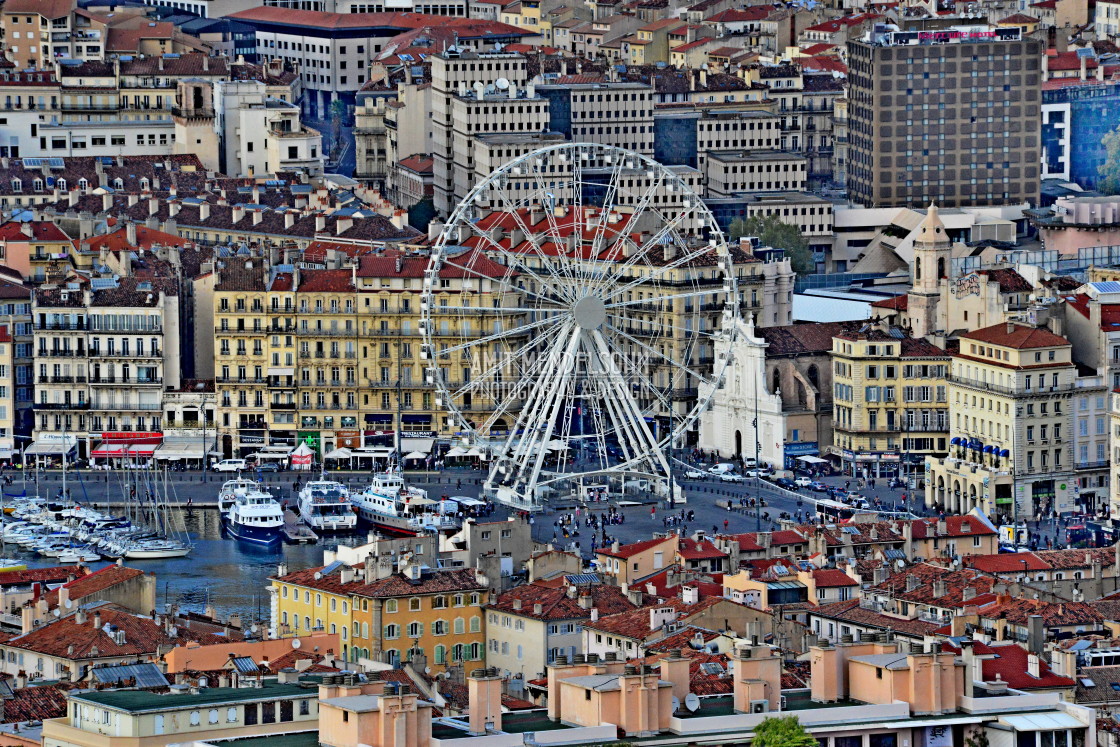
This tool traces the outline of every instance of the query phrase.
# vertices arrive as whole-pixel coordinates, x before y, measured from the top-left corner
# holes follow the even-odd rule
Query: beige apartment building
[[[948,457],[926,459],[926,502],[956,514],[979,508],[990,516],[1026,518],[1044,510],[1071,511],[1076,502],[1072,430],[1076,371],[1069,341],[1047,330],[1009,321],[963,334],[951,361],[949,383],[950,437]]]
[[[436,403],[419,323],[425,257],[388,251],[360,256],[344,269],[269,268],[256,259],[216,271],[213,294],[217,412],[220,449],[227,455],[245,455],[266,446],[291,448],[298,442],[307,443],[321,455],[339,448],[386,447],[394,445],[393,434],[400,429],[404,451],[431,449],[433,439],[453,433],[459,427],[448,419],[445,407]],[[446,267],[439,303],[453,308],[478,307],[478,314],[437,314],[438,335],[470,335],[492,327],[500,317],[486,309],[520,306],[518,298],[497,292],[486,279],[465,279]],[[456,405],[471,417],[482,419],[495,408],[492,401],[467,391],[456,398]],[[469,381],[469,375],[440,362],[440,373],[456,390]],[[502,268],[481,258],[473,266],[501,276]],[[494,431],[507,430],[509,422],[495,422]],[[500,318],[509,324],[509,313]]]
[[[947,375],[950,355],[925,340],[907,337],[898,328],[875,328],[841,333],[832,339],[834,445],[829,449],[845,474],[872,477],[921,477],[926,456],[945,454],[947,450],[948,416]]]
[[[35,291],[32,306],[36,390],[34,440],[25,453],[44,459],[58,458],[74,449],[77,457],[110,460],[151,457],[162,430],[162,393],[165,386],[180,386],[179,315],[177,289],[172,281],[125,276],[118,279],[95,279],[93,290],[77,287],[46,288]],[[120,445],[145,444],[129,450]]]
[[[537,133],[547,130],[549,121],[549,101],[539,95],[529,81],[526,59],[521,54],[464,52],[432,55],[432,108],[429,123],[432,135],[431,153],[434,159],[434,202],[437,211],[448,215],[475,184],[474,144],[476,136],[503,133]]]
[[[708,154],[706,172],[707,194],[712,197],[728,197],[744,192],[783,191],[800,191],[805,189],[807,176],[805,158],[795,154],[776,151],[715,151]]]

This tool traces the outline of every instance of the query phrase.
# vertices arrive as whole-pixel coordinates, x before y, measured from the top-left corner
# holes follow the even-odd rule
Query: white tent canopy
[[[415,452],[421,453],[425,456],[431,452],[434,446],[435,438],[413,437],[403,437],[400,441],[400,447],[402,451]]]
[[[828,463],[827,460],[814,456],[800,456],[797,460],[810,464],[824,464]]]
[[[423,459],[427,458],[428,454],[417,451],[413,451],[405,455],[404,459]]]
[[[460,447],[453,447],[444,455],[449,458],[466,456],[468,451]]]
[[[343,447],[339,447],[325,454],[324,458],[329,459],[350,459],[353,455],[350,449]]]
[[[166,436],[153,454],[156,459],[170,460],[191,459],[203,459],[205,448],[201,438],[194,438],[187,436]]]

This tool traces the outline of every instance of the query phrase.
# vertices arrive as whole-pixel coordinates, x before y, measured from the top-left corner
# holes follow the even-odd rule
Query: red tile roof
[[[859,583],[842,571],[835,569],[819,569],[812,572],[815,585],[819,588],[827,588],[859,586]]]
[[[924,539],[932,537],[956,537],[995,536],[997,533],[996,529],[975,516],[952,515],[944,518],[945,526],[945,532],[938,531],[938,520],[934,518],[915,519],[911,521],[912,535],[913,539]]]
[[[1029,616],[1042,615],[1044,625],[1048,627],[1061,627],[1083,625],[1102,625],[1104,617],[1091,604],[1082,602],[1070,602],[1054,603],[1033,599],[1021,599],[1002,596],[992,603],[984,606],[978,611],[981,618],[997,620],[1022,627],[1027,625]]]
[[[984,681],[1004,680],[1010,688],[1017,690],[1048,690],[1074,687],[1075,683],[1073,679],[1055,674],[1044,659],[1039,662],[1039,677],[1033,677],[1028,671],[1028,660],[1029,652],[1017,644],[988,645],[980,641],[972,641],[973,654],[983,658],[982,665]],[[960,655],[962,649],[945,642],[942,646],[943,651]]]
[[[601,616],[610,615],[635,609],[634,605],[618,587],[602,584],[594,584],[578,587],[577,598],[568,598],[566,586],[554,587],[539,585],[534,583],[516,587],[502,594],[486,608],[540,620],[564,620],[575,619],[590,620],[592,609],[579,606],[579,594],[586,594],[591,596],[591,607],[596,608]],[[535,611],[537,603],[541,606],[539,613]],[[520,601],[520,610],[514,604]]]
[[[991,280],[997,282],[1002,293],[1028,293],[1034,290],[1033,286],[1014,269],[993,269],[991,270],[982,270],[977,273],[986,276]]]
[[[940,626],[925,622],[917,619],[911,620],[886,615],[860,607],[860,600],[854,599],[821,605],[810,614],[864,626],[893,631],[911,636],[924,636]]]
[[[990,555],[973,555],[962,558],[962,562],[967,566],[988,573],[996,573],[1021,572],[1025,570],[1046,570],[1050,568],[1049,564],[1043,561],[1034,552],[1020,552]]]
[[[882,308],[905,311],[908,307],[908,295],[905,294],[873,302],[871,306],[875,308]]]
[[[434,159],[431,155],[420,154],[409,156],[400,160],[399,164],[403,167],[419,173],[426,174],[433,173],[434,163]]]
[[[15,570],[0,572],[0,587],[23,585],[35,583],[64,582],[89,572],[88,568],[81,566],[59,566],[46,568]]]
[[[14,698],[3,700],[3,723],[8,724],[32,721],[42,721],[65,716],[67,709],[67,692],[70,686],[62,685],[34,685],[14,690]]]
[[[962,340],[971,340],[994,344],[1015,349],[1025,349],[1070,346],[1068,340],[1053,333],[1046,329],[1033,327],[1020,324],[1013,324],[1009,332],[1007,323],[1001,323],[960,335]]]
[[[137,241],[135,245],[128,244],[127,229],[122,227],[111,233],[91,237],[82,242],[83,251],[99,252],[102,248],[115,252],[139,248],[148,250],[157,245],[168,247],[181,247],[191,242],[176,235],[156,230],[141,224],[136,226],[136,235]]]
[[[75,601],[96,595],[109,589],[114,586],[127,582],[144,575],[144,572],[138,569],[114,565],[107,566],[99,571],[75,579],[65,584],[62,588],[67,588],[70,600]],[[58,605],[59,589],[54,589],[47,594],[47,602],[52,608]]]
[[[418,583],[413,583],[398,573],[388,577],[375,580],[368,584],[362,579],[356,577],[346,584],[342,584],[340,572],[335,572],[315,578],[324,566],[293,572],[275,579],[280,582],[337,594],[345,594],[381,598],[443,593],[459,591],[480,591],[486,588],[479,580],[475,570],[470,568],[452,569],[443,569],[424,574]]]
[[[596,554],[625,559],[633,556],[664,543],[673,541],[673,538],[669,538],[655,538],[619,546],[620,547],[616,550],[611,547],[600,548],[596,550]]]
[[[342,293],[354,291],[352,271],[348,269],[330,269],[314,270],[306,269],[301,271],[299,287],[296,292],[337,292]]]
[[[176,627],[174,638],[151,618],[136,615],[110,604],[105,604],[85,611],[85,623],[77,623],[78,613],[70,614],[3,643],[8,647],[73,660],[113,657],[153,656],[161,645],[182,645],[194,640],[205,645],[229,641],[224,636],[202,633],[183,627]],[[124,642],[119,644],[108,632],[109,627],[114,625],[124,634]],[[101,627],[95,627],[96,613],[100,614]]]
[[[678,545],[678,554],[682,559],[691,560],[723,558],[728,557],[727,553],[720,550],[708,539],[695,540],[690,538],[681,538]]]
[[[26,223],[32,227],[33,236],[29,237],[23,231],[24,223],[16,221],[8,221],[0,226],[0,240],[6,241],[25,242],[37,241],[50,242],[70,242],[71,238],[56,225],[49,221],[33,221]]]
[[[1039,19],[1020,13],[1016,13],[999,20],[998,23],[1003,24],[1039,24]]]
[[[770,548],[804,544],[808,541],[805,536],[794,530],[780,530],[770,533]],[[741,552],[757,552],[765,549],[759,542],[759,533],[748,532],[729,537],[738,543]]]

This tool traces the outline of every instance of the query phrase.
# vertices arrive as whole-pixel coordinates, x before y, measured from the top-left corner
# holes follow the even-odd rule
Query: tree
[[[1120,194],[1120,126],[1103,136],[1102,141],[1106,154],[1105,160],[1098,169],[1100,180],[1097,189],[1103,193],[1112,195]]]
[[[730,238],[736,239],[742,236],[754,236],[759,238],[762,245],[783,250],[791,261],[792,269],[799,274],[809,274],[815,272],[815,265],[806,240],[797,226],[785,223],[775,216],[753,216],[746,219],[737,219],[730,224],[729,231]]]
[[[347,113],[347,107],[344,101],[340,99],[334,99],[329,106],[329,119],[331,126],[332,154],[336,156],[340,153],[342,142],[342,128],[345,122]]]
[[[818,747],[818,740],[803,728],[797,716],[791,715],[782,717],[768,717],[763,720],[754,731],[754,738],[751,743],[751,747]]]

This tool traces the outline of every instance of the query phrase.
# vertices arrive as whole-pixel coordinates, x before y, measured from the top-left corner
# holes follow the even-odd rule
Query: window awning
[[[138,456],[143,457],[152,457],[160,444],[128,444],[126,451],[126,456],[130,457],[134,457]]]
[[[27,455],[61,455],[74,449],[74,444],[68,445],[62,442],[56,441],[47,441],[38,440],[28,446],[24,453]]]
[[[401,417],[403,423],[410,424],[429,424],[431,421],[431,415],[403,414]]]
[[[156,459],[170,460],[191,459],[203,459],[205,448],[201,438],[192,438],[188,436],[172,436],[166,438],[156,451],[154,455]]]
[[[116,458],[123,457],[127,444],[111,443],[103,442],[91,452],[91,457],[96,458]]]
[[[405,452],[420,452],[425,455],[429,454],[432,450],[435,442],[435,438],[403,437],[401,440],[401,450]]]
[[[1000,717],[999,722],[1019,732],[1047,731],[1074,728],[1085,728],[1087,725],[1071,715],[1061,712],[1045,712],[1026,715],[1004,716]]]

